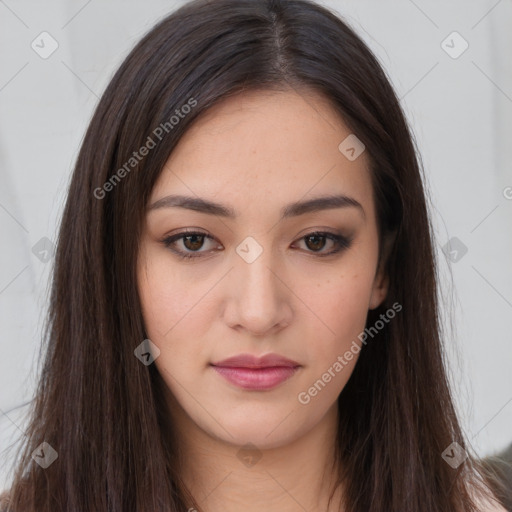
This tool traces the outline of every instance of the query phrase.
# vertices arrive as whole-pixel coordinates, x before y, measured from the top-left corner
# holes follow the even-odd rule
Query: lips
[[[296,367],[301,365],[299,363],[276,354],[267,354],[261,357],[257,357],[250,354],[240,354],[213,364],[213,366],[222,367],[258,368],[281,367]]]
[[[259,391],[271,389],[293,376],[300,366],[297,362],[276,354],[268,354],[262,357],[258,357],[247,354],[241,354],[212,364],[212,367],[225,379],[232,384],[242,389]]]

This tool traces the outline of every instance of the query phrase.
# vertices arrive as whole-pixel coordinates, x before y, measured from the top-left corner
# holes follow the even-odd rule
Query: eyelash
[[[213,237],[205,233],[197,231],[184,231],[165,238],[161,242],[167,248],[177,255],[180,259],[191,259],[200,257],[204,257],[203,254],[208,251],[183,252],[170,247],[175,242],[187,236],[197,235],[214,240]],[[350,247],[352,240],[353,239],[330,232],[314,231],[300,238],[299,241],[313,236],[318,236],[332,240],[336,244],[337,248],[327,253],[321,253],[313,251],[306,251],[319,257],[327,257],[343,251]]]

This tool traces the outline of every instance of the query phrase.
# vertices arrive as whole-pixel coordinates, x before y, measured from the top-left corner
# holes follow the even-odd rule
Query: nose
[[[264,250],[257,259],[250,263],[235,253],[234,258],[234,267],[228,275],[227,292],[228,297],[224,314],[224,321],[232,328],[239,330],[244,330],[255,336],[268,336],[277,332],[291,323],[293,311],[291,302],[294,296],[281,266],[275,264],[269,250]]]

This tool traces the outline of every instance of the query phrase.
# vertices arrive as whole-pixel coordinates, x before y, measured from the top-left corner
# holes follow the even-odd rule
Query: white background
[[[512,442],[512,334],[512,187],[512,99],[512,5],[509,0],[473,1],[335,1],[323,2],[336,10],[350,23],[380,59],[400,97],[420,148],[431,196],[442,275],[443,312],[447,325],[446,338],[450,374],[463,427],[474,450],[482,456],[502,449]],[[13,409],[29,400],[33,393],[43,318],[46,312],[48,279],[53,261],[43,263],[31,250],[44,236],[54,241],[72,167],[92,110],[111,76],[135,42],[159,20],[183,2],[170,1],[70,0],[0,0],[0,230],[3,248],[0,257],[0,490],[8,485],[7,449],[22,435],[24,407]],[[47,60],[40,57],[30,45],[45,30],[58,42],[58,48]],[[469,43],[469,48],[455,60],[440,45],[455,30]],[[441,249],[451,237],[458,237],[469,250],[457,263],[450,263]],[[461,43],[452,37],[447,43],[459,49]]]

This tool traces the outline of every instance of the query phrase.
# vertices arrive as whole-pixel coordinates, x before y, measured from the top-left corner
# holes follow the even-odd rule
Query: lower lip
[[[256,368],[226,367],[214,366],[212,367],[229,382],[243,389],[256,390],[266,390],[271,389],[290,378],[299,367],[278,367]]]

